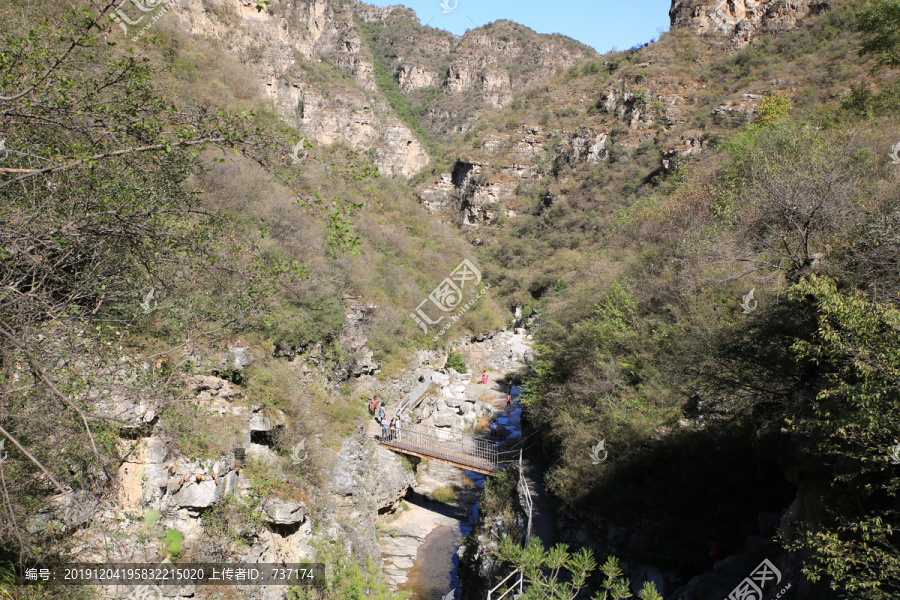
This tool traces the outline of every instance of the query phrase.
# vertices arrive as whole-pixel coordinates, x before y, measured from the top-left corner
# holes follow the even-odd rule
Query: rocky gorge
[[[607,581],[593,569],[584,594],[622,585],[652,600],[720,600],[762,565],[776,570],[783,600],[889,599],[899,577],[893,548],[896,447],[897,219],[896,65],[873,49],[872,30],[884,24],[871,4],[794,1],[671,2],[670,27],[646,43],[603,54],[561,34],[541,34],[505,18],[456,35],[431,26],[405,6],[376,7],[354,0],[179,0],[85,7],[75,14],[59,0],[51,10],[26,4],[3,13],[0,88],[0,497],[0,597],[149,600],[125,585],[69,589],[20,575],[69,562],[167,562],[327,563],[313,586],[161,586],[154,597],[281,600],[481,598],[517,565],[497,558],[502,541],[562,543],[622,569]],[[487,476],[445,464],[413,444],[389,448],[366,406],[372,396],[450,448],[502,448],[519,454]]]

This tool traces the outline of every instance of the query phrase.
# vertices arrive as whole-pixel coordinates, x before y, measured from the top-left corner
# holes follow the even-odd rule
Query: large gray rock
[[[245,347],[238,343],[229,346],[229,355],[228,360],[229,366],[239,370],[251,365],[254,361],[253,357],[249,352],[249,347]]]
[[[157,437],[153,437],[149,438],[145,438],[146,444],[146,463],[161,463],[165,462],[169,454],[169,448],[167,442]]]
[[[394,506],[405,494],[414,481],[414,477],[411,472],[404,468],[400,459],[396,454],[380,446],[372,451],[355,439],[346,439],[336,460],[329,487],[333,494],[343,498],[339,503],[348,505],[367,500],[372,502],[378,510]]]
[[[461,419],[458,414],[450,413],[442,413],[434,414],[434,427],[447,428],[445,427],[461,429]]]
[[[172,497],[171,503],[179,507],[204,508],[208,507],[215,503],[219,497],[217,490],[217,485],[211,480],[204,480],[199,482],[194,481],[185,483]]]
[[[362,436],[358,439],[354,438],[346,439],[334,461],[328,487],[333,499],[334,515],[350,535],[342,534],[343,539],[350,539],[358,551],[372,555],[377,554],[378,548],[375,536],[377,516],[397,509],[408,490],[415,482],[415,474],[405,468],[398,455],[380,446],[375,447],[371,440]]]
[[[265,503],[263,507],[267,522],[283,525],[290,525],[302,522],[305,518],[305,513],[306,505],[293,501],[288,501],[277,498],[271,498]]]
[[[250,416],[249,423],[249,429],[252,431],[271,431],[274,427],[272,420],[263,414],[259,413],[255,413]]]
[[[444,400],[444,404],[452,408],[457,409],[465,402],[464,398],[460,395],[455,395]]]
[[[473,412],[469,412],[460,417],[462,424],[460,428],[464,430],[474,430],[477,423],[477,415]]]

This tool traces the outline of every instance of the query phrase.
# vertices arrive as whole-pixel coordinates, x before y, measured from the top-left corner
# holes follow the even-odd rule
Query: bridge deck
[[[497,475],[504,465],[499,452],[497,443],[491,440],[469,435],[454,434],[450,431],[416,425],[403,427],[400,438],[388,436],[384,439],[378,438],[379,443],[397,452],[429,459],[488,475]]]
[[[496,475],[499,470],[497,464],[463,453],[442,451],[438,448],[431,446],[396,440],[388,440],[381,442],[384,446],[401,453],[437,461],[453,466],[488,475]]]

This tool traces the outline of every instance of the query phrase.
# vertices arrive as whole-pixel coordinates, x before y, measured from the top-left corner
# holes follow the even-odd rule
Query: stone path
[[[557,541],[554,514],[547,497],[543,479],[545,472],[536,448],[524,452],[523,463],[523,469],[525,473],[525,479],[531,493],[533,506],[532,517],[532,537],[536,536],[542,541],[544,548],[551,548]]]

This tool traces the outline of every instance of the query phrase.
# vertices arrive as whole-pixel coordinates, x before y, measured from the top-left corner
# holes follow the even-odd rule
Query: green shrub
[[[458,490],[457,485],[447,485],[438,487],[429,494],[427,495],[432,501],[445,504],[452,504],[456,502],[458,498]]]
[[[342,543],[335,542],[324,544],[318,547],[316,553],[316,561],[325,565],[325,573],[323,577],[318,577],[313,585],[291,586],[287,595],[288,600],[331,600],[335,599],[358,600],[406,600],[409,596],[409,592],[392,592],[390,586],[384,579],[381,565],[369,557],[361,564],[355,556],[344,551]]]
[[[460,373],[468,373],[468,368],[462,356],[455,352],[450,352],[447,361],[445,365],[448,368],[452,368]]]

